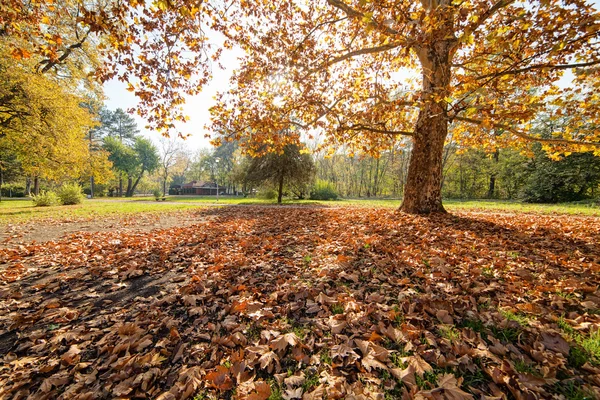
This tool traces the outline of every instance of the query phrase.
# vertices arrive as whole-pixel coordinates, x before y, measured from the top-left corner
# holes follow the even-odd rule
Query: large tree
[[[250,138],[249,145],[267,143],[279,147],[300,137],[278,135],[282,128],[293,126],[325,132],[327,145],[335,147],[348,142],[355,150],[368,153],[387,146],[400,135],[412,137],[412,154],[401,210],[413,213],[443,212],[441,193],[443,148],[451,123],[455,139],[465,144],[498,147],[536,139],[553,146],[582,144],[596,147],[600,132],[581,129],[584,118],[598,120],[598,103],[593,90],[599,86],[600,41],[600,16],[589,2],[577,0],[516,1],[512,0],[459,1],[443,0],[404,1],[324,0],[312,2],[294,1],[279,4],[274,13],[269,2],[258,2],[249,18],[243,10],[230,18],[229,38],[240,45],[247,54],[230,90],[221,96],[219,105],[213,108],[215,131],[228,132],[231,139]],[[550,138],[541,138],[528,130],[540,109],[557,115],[565,111],[586,116],[575,119],[569,129],[557,132]],[[566,88],[557,85],[566,70],[575,71],[574,81]]]

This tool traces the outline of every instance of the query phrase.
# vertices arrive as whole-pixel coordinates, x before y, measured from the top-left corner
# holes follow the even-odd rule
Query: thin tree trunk
[[[39,178],[40,177],[36,176],[34,178],[34,193],[36,196],[39,195]]]
[[[122,173],[120,173],[119,180],[119,197],[122,197],[123,195],[123,184]]]
[[[132,187],[132,177],[130,176],[128,176],[127,184],[126,197],[131,197],[133,196]]]
[[[491,199],[495,197],[495,190],[496,178],[497,174],[496,169],[499,159],[499,151],[497,148],[493,156],[494,166],[494,172],[491,173],[490,176],[488,191],[487,198]]]
[[[281,204],[282,202],[283,187],[284,179],[284,175],[282,172],[279,177],[278,192],[278,201],[277,199],[278,204]]]
[[[27,196],[31,196],[31,179],[32,178],[28,177],[26,179],[26,185],[25,192]]]
[[[128,188],[128,197],[133,197],[134,191],[135,193],[136,188],[140,181],[143,175],[144,171],[142,171],[133,184],[132,186],[132,180],[131,176],[129,179]]]

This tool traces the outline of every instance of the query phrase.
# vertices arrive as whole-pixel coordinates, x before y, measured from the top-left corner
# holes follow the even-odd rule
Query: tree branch
[[[585,63],[565,64],[544,64],[534,65],[514,70],[507,70],[496,73],[487,74],[477,77],[477,80],[485,79],[493,77],[493,78],[502,76],[507,75],[514,75],[532,70],[539,69],[544,69],[561,70],[579,68],[591,66],[600,64],[600,59],[595,61]]]
[[[413,136],[415,132],[390,130],[384,129],[380,129],[365,125],[359,124],[361,125],[354,125],[346,127],[339,127],[338,130],[365,131],[367,131],[375,133],[391,135],[404,136]]]
[[[40,73],[45,73],[55,66],[61,63],[76,49],[81,48],[83,44],[87,39],[89,35],[90,31],[89,29],[85,34],[82,39],[66,48],[61,56],[56,60],[48,59],[44,60],[39,63],[40,67],[45,64],[45,66],[41,69]]]
[[[491,8],[478,17],[479,18],[476,23],[466,28],[465,30],[457,42],[456,46],[465,38],[471,35],[489,19],[495,15],[498,11],[508,6],[517,0],[500,0],[491,7]]]
[[[493,128],[499,128],[511,133],[525,140],[530,141],[537,142],[554,144],[581,145],[585,145],[596,146],[600,147],[600,142],[592,142],[572,140],[567,139],[551,138],[546,138],[532,137],[521,131],[504,124],[496,123],[492,123]],[[483,125],[483,121],[465,117],[457,116],[453,119],[469,123],[479,126]]]

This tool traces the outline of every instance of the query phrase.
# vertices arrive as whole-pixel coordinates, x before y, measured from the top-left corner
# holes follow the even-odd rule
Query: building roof
[[[191,181],[191,182],[183,184],[181,188],[215,188],[216,190],[217,184],[213,182],[197,181]]]

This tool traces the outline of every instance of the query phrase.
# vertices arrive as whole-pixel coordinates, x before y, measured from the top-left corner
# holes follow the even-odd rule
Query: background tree
[[[284,147],[281,153],[272,152],[251,159],[246,174],[245,181],[257,184],[266,182],[275,186],[277,191],[277,202],[281,204],[283,196],[284,186],[292,187],[307,186],[313,178],[315,170],[314,163],[311,156],[305,152],[299,145],[289,144]]]
[[[109,154],[108,159],[112,164],[119,178],[118,181],[118,195],[123,196],[123,187],[122,182],[123,176],[131,176],[134,172],[138,164],[135,151],[130,147],[122,143],[117,139],[113,137],[108,137],[104,139],[104,148]]]
[[[133,148],[135,155],[135,168],[131,170],[128,176],[128,185],[126,195],[128,197],[132,197],[141,179],[144,175],[144,173],[153,173],[159,166],[160,159],[157,148],[153,145],[151,141],[145,138],[137,137]]]
[[[119,139],[119,141],[127,145],[131,145],[134,143],[139,132],[135,119],[130,115],[120,108],[113,111],[110,110],[105,107],[102,107],[99,112],[100,125],[95,130],[97,136],[104,138],[105,137],[113,137]]]
[[[158,146],[160,160],[159,167],[162,180],[163,195],[167,196],[167,182],[173,172],[173,169],[183,153],[183,144],[179,138],[169,138],[161,137],[159,140],[159,148]]]

